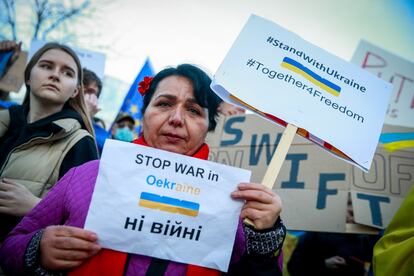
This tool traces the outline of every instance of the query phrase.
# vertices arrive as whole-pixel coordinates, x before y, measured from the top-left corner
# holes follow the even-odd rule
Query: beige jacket
[[[15,148],[10,152],[0,170],[0,177],[4,177],[12,179],[24,185],[37,197],[43,197],[52,187],[58,181],[60,167],[63,160],[69,150],[80,140],[86,136],[91,136],[86,130],[82,129],[80,124],[75,118],[67,118],[65,119],[59,119],[52,122],[62,128],[59,132],[55,134],[51,133],[48,137],[34,137],[27,142]],[[6,133],[10,122],[10,116],[8,110],[2,110],[0,113],[0,138]]]

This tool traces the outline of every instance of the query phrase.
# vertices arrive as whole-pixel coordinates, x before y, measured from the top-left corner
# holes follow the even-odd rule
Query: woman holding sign
[[[20,274],[36,271],[70,271],[70,275],[124,275],[219,275],[219,271],[196,266],[137,255],[128,254],[101,248],[97,242],[98,237],[95,233],[82,229],[84,225],[99,168],[99,161],[93,161],[70,171],[37,207],[18,225],[5,242],[0,251],[0,262],[4,269],[11,274]],[[208,131],[214,130],[216,123],[217,109],[221,101],[209,88],[211,79],[202,71],[196,67],[184,64],[174,68],[167,68],[156,75],[153,79],[147,78],[140,84],[139,91],[144,94],[143,121],[143,135],[133,143],[207,160],[209,151],[208,147],[204,142]],[[259,184],[253,183],[241,183],[231,195],[233,199],[245,201],[240,217],[243,219],[248,218],[254,223],[254,227],[240,223],[236,237],[228,273],[234,275],[253,275],[258,274],[281,275],[279,251],[283,243],[286,230],[279,217],[281,210],[281,200],[274,192]]]
[[[23,104],[18,106],[13,106],[8,110],[0,110],[0,241],[13,229],[24,215],[28,213],[65,173],[70,169],[98,157],[92,129],[87,114],[81,87],[82,81],[82,68],[79,60],[75,53],[68,47],[54,43],[48,43],[36,52],[27,65],[24,73],[24,77],[27,90]]]

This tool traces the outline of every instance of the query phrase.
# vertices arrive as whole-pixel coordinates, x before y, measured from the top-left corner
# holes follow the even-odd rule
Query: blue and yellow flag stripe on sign
[[[139,206],[152,209],[157,209],[168,212],[173,213],[179,213],[185,215],[194,217],[198,216],[199,210],[200,205],[198,203],[187,201],[165,196],[161,196],[159,195],[146,192],[142,192],[140,198],[139,202]]]
[[[317,74],[300,63],[288,57],[284,57],[283,62],[282,60],[281,66],[301,75],[314,84],[335,96],[339,96],[341,89],[341,87],[323,78]]]
[[[414,148],[414,133],[382,133],[380,137],[380,141],[385,149],[392,152],[393,151],[405,148]]]

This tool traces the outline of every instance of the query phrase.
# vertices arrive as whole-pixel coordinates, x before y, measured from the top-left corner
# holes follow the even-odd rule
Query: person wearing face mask
[[[111,138],[122,141],[129,142],[133,141],[136,137],[137,136],[135,132],[134,133],[135,124],[135,120],[128,114],[123,112],[118,115],[118,116],[112,129],[112,136]]]

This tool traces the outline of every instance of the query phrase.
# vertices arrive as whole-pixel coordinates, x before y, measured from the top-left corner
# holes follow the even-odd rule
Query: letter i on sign
[[[209,171],[208,178],[208,180],[216,181],[217,183],[218,179],[218,174],[212,173],[212,171]]]

